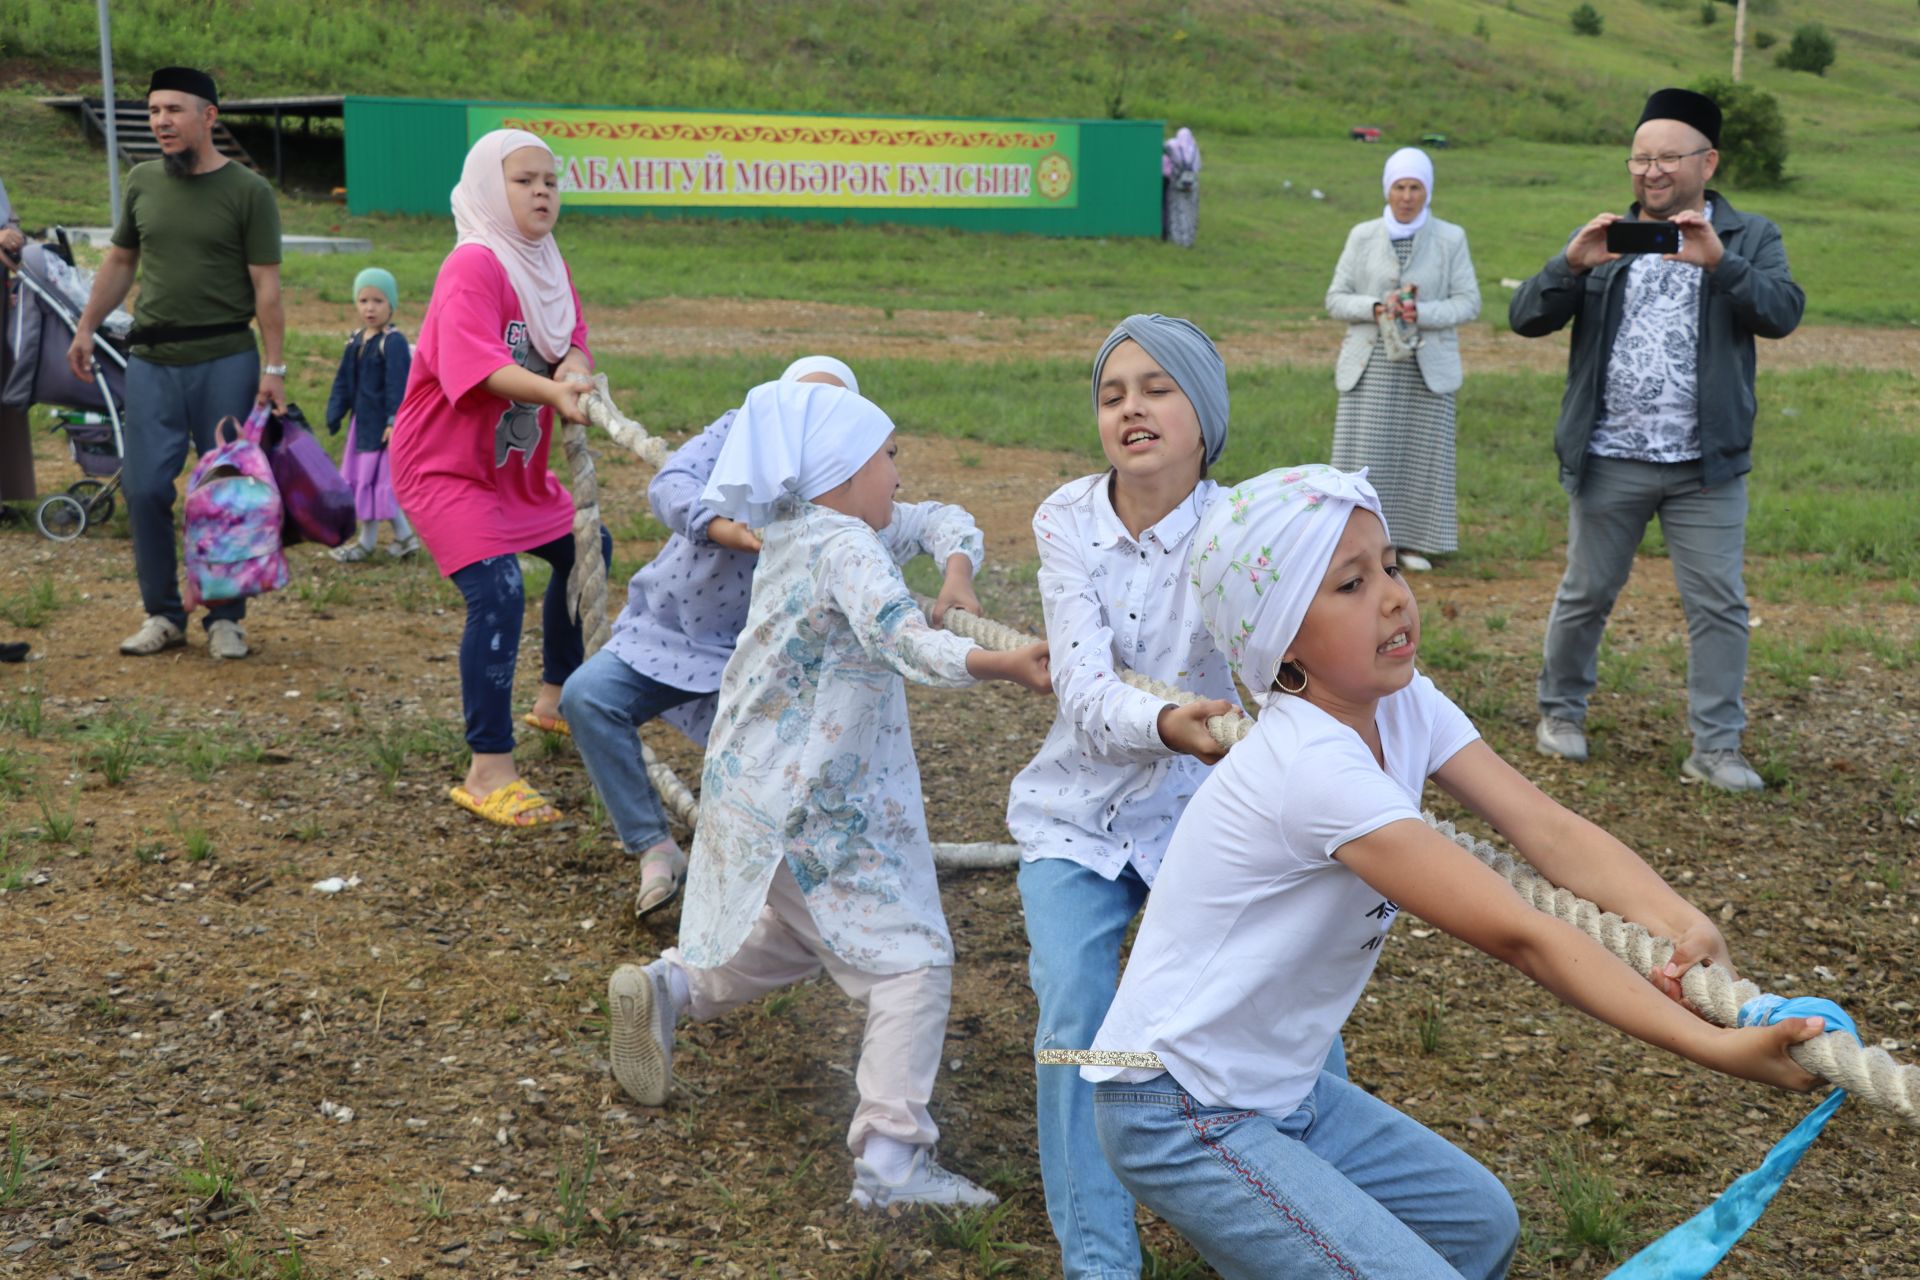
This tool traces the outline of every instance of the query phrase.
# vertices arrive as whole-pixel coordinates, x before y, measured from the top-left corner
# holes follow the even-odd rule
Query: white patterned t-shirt
[[[1697,402],[1701,268],[1645,253],[1629,265],[1621,322],[1608,361],[1603,410],[1589,442],[1589,452],[1599,456],[1657,463],[1687,462],[1701,458]]]

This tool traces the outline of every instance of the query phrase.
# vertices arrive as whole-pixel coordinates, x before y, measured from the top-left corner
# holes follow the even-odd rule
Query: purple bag
[[[328,547],[338,547],[355,532],[357,521],[352,490],[324,449],[315,439],[298,407],[290,404],[284,414],[265,416],[260,443],[268,458],[284,507],[283,545],[309,540]]]

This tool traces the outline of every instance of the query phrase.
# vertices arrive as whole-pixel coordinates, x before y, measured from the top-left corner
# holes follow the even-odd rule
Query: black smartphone
[[[1608,225],[1606,231],[1606,250],[1615,254],[1674,254],[1680,251],[1680,228],[1673,223],[1660,221],[1617,221]]]

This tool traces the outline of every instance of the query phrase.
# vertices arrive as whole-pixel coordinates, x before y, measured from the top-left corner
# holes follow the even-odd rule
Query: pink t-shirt
[[[504,269],[490,248],[472,243],[457,247],[442,263],[419,334],[405,396],[397,414],[389,448],[395,495],[444,576],[490,556],[524,552],[567,534],[572,528],[572,498],[548,469],[553,410],[509,401],[489,393],[480,385],[495,371],[513,364],[547,376],[552,370],[528,341],[521,306]],[[588,350],[584,315],[576,290],[573,297],[579,317],[571,345]]]

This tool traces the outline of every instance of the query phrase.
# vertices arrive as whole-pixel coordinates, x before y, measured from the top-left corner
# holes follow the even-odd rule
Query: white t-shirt
[[[1119,988],[1093,1048],[1155,1052],[1182,1087],[1207,1106],[1255,1110],[1278,1119],[1295,1110],[1313,1086],[1330,1047],[1370,976],[1398,908],[1334,858],[1340,846],[1400,819],[1417,819],[1424,780],[1478,735],[1467,716],[1417,672],[1408,687],[1378,702],[1376,716],[1385,762],[1384,771],[1355,731],[1299,697],[1271,698],[1252,733],[1215,767],[1182,816]],[[1086,1080],[1139,1080],[1156,1074],[1138,1069],[1082,1067]]]

